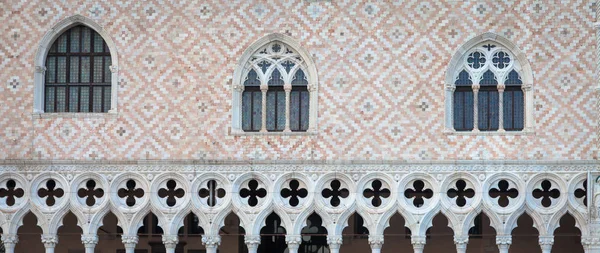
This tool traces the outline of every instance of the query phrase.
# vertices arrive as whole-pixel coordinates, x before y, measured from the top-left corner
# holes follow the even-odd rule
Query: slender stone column
[[[584,248],[585,253],[600,253],[600,236],[596,236],[592,235],[593,236],[582,236],[582,244]]]
[[[426,243],[426,237],[424,236],[420,236],[412,235],[411,238],[411,242],[413,246],[414,253],[423,253],[424,248]]]
[[[284,132],[291,132],[290,125],[290,96],[292,88],[292,85],[290,84],[286,84],[284,85],[285,97],[285,118],[286,116],[285,123],[285,127]]]
[[[4,245],[5,251],[5,253],[14,253],[14,250],[16,245],[19,241],[18,239],[18,235],[14,234],[3,234],[1,239]]]
[[[126,253],[134,253],[135,249],[136,246],[139,240],[139,237],[136,235],[121,235],[122,241],[125,247]]]
[[[261,238],[260,235],[245,235],[244,241],[247,246],[248,250],[248,253],[257,253],[258,248],[261,242]]]
[[[94,253],[95,246],[96,246],[99,240],[98,236],[95,234],[85,234],[80,237],[85,248],[85,253]]]
[[[56,246],[58,243],[58,236],[55,234],[42,234],[41,236],[41,240],[44,245],[46,253],[54,253],[54,250]]]
[[[522,88],[524,99],[525,113],[524,118],[525,122],[524,131],[533,131],[533,116],[534,106],[533,101],[532,84],[525,84],[520,87]]]
[[[504,125],[504,119],[503,121],[504,113],[503,114],[504,103],[503,94],[505,89],[505,85],[500,85],[500,83],[497,87],[499,94],[499,110],[498,114],[499,118],[499,126],[498,131],[501,132],[505,132]]]
[[[473,124],[474,124],[472,132],[479,132],[478,123],[478,114],[479,116],[478,107],[478,94],[480,87],[477,83],[477,85],[473,84],[472,89],[473,89],[473,93],[474,113],[473,112],[474,119]]]
[[[261,106],[262,104],[261,111],[261,122],[262,124],[260,132],[267,132],[266,126],[267,118],[267,97],[268,85],[262,85],[260,86],[262,97],[262,101]]]
[[[205,247],[206,249],[206,253],[217,253],[217,249],[221,242],[221,237],[218,235],[203,235],[202,238],[202,243]]]
[[[341,235],[328,235],[327,240],[327,242],[329,246],[330,253],[339,253],[341,246],[343,242],[343,239]]]
[[[454,110],[453,103],[454,105],[453,96],[454,92],[456,88],[454,85],[450,84],[446,84],[445,87],[445,101],[446,99],[445,108],[446,112],[445,115],[445,131],[448,132],[454,132],[455,130],[453,124],[453,113],[454,115],[453,108]]]
[[[291,253],[298,253],[298,250],[300,245],[302,241],[302,239],[300,235],[286,235],[286,242],[288,246],[288,252]]]
[[[512,243],[512,236],[510,235],[497,235],[496,238],[496,243],[499,249],[499,253],[508,253],[509,248]]]
[[[543,253],[551,253],[552,248],[554,241],[554,236],[550,235],[551,236],[541,236],[540,234],[539,239],[539,244]]]
[[[380,253],[381,251],[381,249],[384,243],[384,236],[382,235],[369,235],[368,242],[370,246],[372,251],[370,252],[375,253]]]
[[[165,246],[166,252],[167,253],[174,253],[175,251],[175,249],[179,241],[177,235],[163,235],[162,237],[162,241]]]
[[[466,236],[459,236],[455,235],[454,238],[454,242],[456,246],[457,252],[458,253],[466,253],[468,243],[469,239],[468,235]]]

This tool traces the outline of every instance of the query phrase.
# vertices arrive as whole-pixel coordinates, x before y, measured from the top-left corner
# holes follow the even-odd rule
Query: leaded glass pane
[[[260,84],[261,84],[258,76],[255,70],[253,69],[251,70],[250,70],[244,83],[245,86],[260,86]]]
[[[45,95],[46,93],[45,100],[45,111],[48,112],[54,112],[55,96],[55,87],[46,87]]]
[[[473,83],[469,74],[466,70],[462,70],[459,74],[457,80],[455,81],[455,85],[458,86],[472,86]]]
[[[302,69],[298,69],[294,76],[294,78],[291,83],[293,85],[308,85],[308,82],[304,72]]]
[[[262,119],[261,121],[262,115],[262,92],[254,92],[253,96],[253,100],[252,113],[253,123],[252,121],[253,127],[252,125],[253,130],[260,130],[262,125]]]
[[[104,59],[104,82],[107,83],[111,81],[111,73],[110,69],[111,63],[111,57],[109,56],[105,56]]]
[[[66,61],[66,57],[58,57],[57,77],[57,83],[66,83],[66,74],[67,70]]]
[[[275,69],[272,73],[270,78],[268,82],[268,85],[275,86],[283,86],[284,84],[281,73],[280,73],[278,69]]]
[[[480,82],[481,87],[482,86],[486,86],[497,85],[498,83],[494,74],[491,70],[489,70],[484,73]]]
[[[70,48],[70,52],[79,52],[80,48],[80,27],[74,27],[71,29]]]
[[[66,108],[66,87],[57,87],[56,93],[57,91],[56,98],[56,111],[59,112],[65,112]]]
[[[104,42],[101,36],[94,31],[93,33],[94,41],[94,52],[103,52],[104,50],[103,51],[104,46]]]
[[[454,94],[454,114],[453,112],[454,127],[456,131],[469,131],[473,130],[474,122],[474,105],[473,94],[472,90],[468,89],[461,90],[457,89]]]
[[[277,102],[276,100],[277,106],[276,105],[277,110],[277,130],[284,130],[285,128],[285,120],[286,122],[285,113],[285,91],[278,91],[276,92],[277,96]]]
[[[300,92],[296,91],[291,91],[290,98],[290,129],[294,131],[300,129]]]
[[[104,101],[103,112],[107,112],[110,110],[111,106],[111,87],[105,87],[107,86],[103,87],[104,93]]]
[[[276,130],[275,123],[276,125],[278,111],[276,107],[277,106],[276,99],[277,93],[273,91],[268,91],[267,94],[267,113],[266,118],[267,124],[266,126],[267,130],[272,131]]]
[[[76,57],[70,57],[70,73],[69,82],[72,83],[79,83],[79,57],[75,56]]]
[[[90,88],[88,87],[81,87],[80,106],[81,107],[80,110],[82,112],[89,112],[89,96]]]
[[[248,92],[244,91],[242,95],[242,128],[244,131],[248,131],[252,130],[252,92]]]
[[[504,126],[505,130],[510,131],[518,131],[523,129],[524,125],[524,114],[523,107],[524,103],[523,96],[523,92],[518,89],[505,90],[503,94],[504,99],[503,112]]]
[[[69,92],[69,111],[72,112],[77,112],[78,110],[78,105],[77,107],[79,100],[78,102],[79,94],[79,87],[70,87]]]
[[[47,61],[46,62],[46,69],[47,67],[46,74],[46,82],[49,83],[56,83],[56,57],[48,57]]]
[[[67,34],[62,34],[58,39],[58,52],[61,53],[66,53],[67,51]]]
[[[89,83],[90,81],[90,57],[81,57],[81,83]]]
[[[498,129],[499,116],[498,93],[497,91],[480,91],[478,94],[478,124],[479,130],[484,131],[489,131]]]
[[[93,102],[92,100],[93,106],[93,112],[102,112],[102,87],[96,86],[94,87],[93,88]]]
[[[470,54],[467,59],[467,62],[471,68],[476,69],[478,69],[484,66],[486,62],[486,59],[484,54],[479,52],[474,52]]]
[[[103,58],[101,57],[94,57],[94,63],[93,78],[93,82],[96,83],[102,83],[103,81]]]
[[[86,27],[83,27],[82,30],[82,52],[90,52],[91,50],[91,32],[90,28]]]
[[[301,116],[300,121],[301,125],[299,130],[304,131],[308,130],[309,124],[309,103],[310,105],[309,100],[310,93],[307,91],[302,91],[301,93],[300,108],[300,116]]]

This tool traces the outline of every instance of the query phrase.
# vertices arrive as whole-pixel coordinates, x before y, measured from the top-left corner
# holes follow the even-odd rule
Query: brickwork
[[[594,23],[595,13],[591,1],[447,1],[415,0],[393,1],[192,1],[184,4],[179,1],[26,1],[4,0],[0,5],[0,159],[73,159],[77,160],[204,159],[208,160],[289,159],[342,160],[462,160],[467,159],[538,160],[586,160],[594,158],[597,147],[597,103],[594,73],[596,60]],[[465,136],[444,134],[444,77],[450,60],[458,48],[470,39],[485,32],[492,32],[508,38],[526,55],[534,75],[534,135]],[[231,136],[232,76],[238,60],[250,44],[271,33],[283,33],[295,39],[313,56],[319,79],[317,136]],[[119,60],[119,107],[117,117],[40,117],[33,114],[33,96],[34,58],[41,39],[60,21],[77,14],[90,18],[102,26],[116,44]]]

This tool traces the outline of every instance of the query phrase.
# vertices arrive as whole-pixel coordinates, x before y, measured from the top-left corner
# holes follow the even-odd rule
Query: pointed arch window
[[[450,131],[467,132],[477,132],[481,131],[490,132],[498,132],[531,130],[531,116],[531,84],[523,85],[522,76],[528,69],[524,68],[510,49],[493,40],[487,40],[476,44],[456,60],[454,59],[449,72],[452,76],[453,82],[447,85],[446,102],[447,113],[451,113],[451,117],[447,117],[446,126]]]
[[[45,63],[46,72],[44,90],[44,112],[108,112],[111,107],[111,73],[110,68],[112,64],[110,51],[102,36],[92,29],[83,25],[77,25],[67,30],[54,41],[48,52]]]
[[[233,132],[294,133],[313,132],[316,122],[316,73],[314,65],[307,53],[303,51],[291,40],[283,35],[272,35],[256,42],[258,50],[245,53],[234,76],[240,80],[234,80],[233,123]],[[273,37],[280,37],[274,40]]]

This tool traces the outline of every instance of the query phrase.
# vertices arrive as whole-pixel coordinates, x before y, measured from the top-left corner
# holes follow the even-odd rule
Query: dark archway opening
[[[57,229],[58,243],[55,248],[55,253],[70,253],[78,251],[84,251],[84,246],[81,240],[82,230],[77,224],[77,218],[72,212],[68,212],[63,219],[63,225]]]
[[[494,228],[490,226],[491,222],[488,216],[484,213],[481,213],[475,217],[473,226],[469,230],[469,239],[467,249],[467,253],[479,253],[486,252],[494,253],[499,252],[496,242],[496,232]]]
[[[370,248],[368,242],[369,230],[365,227],[364,220],[358,213],[355,213],[349,217],[348,222],[348,226],[342,231],[343,243],[340,248],[340,252],[370,252]]]
[[[272,213],[266,218],[265,225],[260,231],[261,239],[261,243],[258,248],[258,253],[284,253],[287,248],[286,240],[285,242],[286,229],[282,226],[280,217],[276,213]]]
[[[533,219],[529,215],[525,213],[517,220],[517,226],[512,232],[512,244],[509,249],[510,253],[541,253],[541,249],[539,245],[539,233],[533,225]]]
[[[33,213],[29,212],[23,219],[23,225],[17,230],[17,234],[19,238],[19,243],[17,243],[15,249],[15,253],[26,253],[41,252],[45,252],[45,248],[41,241],[42,229],[37,226],[38,219]]]
[[[381,252],[384,253],[409,252],[413,252],[413,248],[411,242],[411,230],[404,226],[406,225],[405,219],[398,213],[396,213],[391,217],[389,223],[391,225],[384,230],[384,243]]]
[[[230,213],[225,219],[223,228],[221,226],[219,233],[221,237],[221,244],[218,248],[220,252],[245,253],[249,252],[248,251],[244,241],[245,231],[240,225],[240,220],[238,216],[234,213]]]
[[[456,247],[454,243],[454,233],[452,229],[448,225],[448,219],[444,215],[440,213],[435,216],[432,222],[433,226],[429,228],[426,232],[426,244],[424,249],[424,253],[454,252],[456,251]]]
[[[581,232],[576,226],[576,222],[573,216],[567,213],[561,218],[560,223],[560,227],[554,231],[554,244],[552,248],[552,252],[560,252],[579,253],[583,253],[584,251],[581,241]]]
[[[313,213],[307,218],[306,225],[301,231],[302,238],[302,242],[299,248],[298,253],[329,253],[329,249],[327,241],[327,229],[323,226],[323,222],[321,217],[317,213]]]

